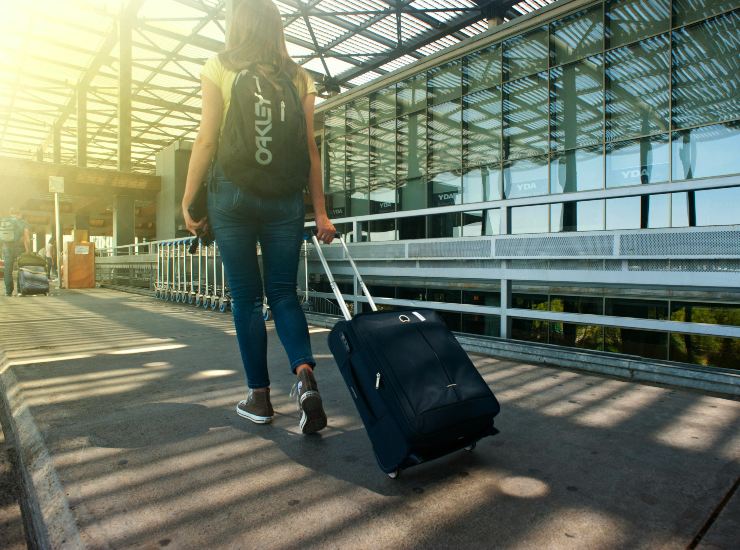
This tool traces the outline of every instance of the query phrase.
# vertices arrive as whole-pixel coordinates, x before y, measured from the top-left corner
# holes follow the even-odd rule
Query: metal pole
[[[62,250],[62,242],[60,214],[59,194],[54,192],[55,204],[55,219],[56,241],[56,258],[58,282],[58,288],[62,288],[61,262]]]

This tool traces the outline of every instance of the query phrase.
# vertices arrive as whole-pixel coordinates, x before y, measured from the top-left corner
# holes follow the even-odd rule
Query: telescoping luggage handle
[[[321,262],[328,277],[332,289],[338,302],[340,308],[346,320],[350,321],[352,317],[342,295],[335,281],[315,233],[312,232],[312,241],[318,253]],[[334,235],[340,242],[344,249],[348,259],[361,287],[363,293],[366,297],[370,306],[373,311],[377,311],[377,307],[365,284],[342,236],[340,232]]]

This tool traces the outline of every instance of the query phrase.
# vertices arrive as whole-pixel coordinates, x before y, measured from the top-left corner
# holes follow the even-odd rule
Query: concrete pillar
[[[77,166],[82,167],[87,167],[87,88],[81,85],[77,90]]]
[[[122,172],[131,172],[131,106],[132,84],[132,37],[133,17],[125,11],[120,18],[119,27],[119,55],[120,59],[119,70],[118,137],[118,169]]]
[[[115,204],[113,214],[113,245],[118,246],[132,244],[135,242],[135,202],[133,197],[127,196],[118,196],[115,200]]]
[[[508,339],[511,335],[511,320],[508,316],[507,311],[511,306],[511,300],[512,296],[511,287],[511,281],[507,279],[501,279],[500,296],[500,309],[501,313],[500,318],[500,337]]]
[[[188,142],[176,142],[156,153],[156,174],[161,177],[161,188],[156,200],[156,238],[160,240],[186,236],[189,234],[184,225],[181,208],[181,203],[185,185],[192,144]]]

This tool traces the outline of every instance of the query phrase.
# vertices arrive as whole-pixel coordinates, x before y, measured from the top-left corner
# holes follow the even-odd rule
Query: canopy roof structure
[[[0,23],[0,156],[147,173],[154,173],[156,152],[176,140],[195,138],[200,110],[199,88],[200,70],[205,61],[223,48],[227,14],[237,0],[31,0],[7,5]],[[550,4],[550,0],[274,0],[284,17],[284,27],[291,55],[315,76],[322,97],[363,84],[486,30],[490,18],[506,21]],[[121,135],[127,135],[130,123],[130,137],[123,151],[130,157],[121,163]]]

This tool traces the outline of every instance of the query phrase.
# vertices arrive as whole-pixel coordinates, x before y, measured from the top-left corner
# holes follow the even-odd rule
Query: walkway
[[[62,547],[119,548],[428,548],[685,548],[717,509],[720,513],[702,539],[704,548],[728,548],[740,538],[740,491],[720,506],[740,475],[740,403],[720,398],[478,356],[475,363],[502,402],[498,436],[484,440],[473,453],[461,452],[405,472],[394,482],[377,469],[368,440],[327,348],[326,329],[312,328],[320,384],[330,421],[322,435],[306,437],[298,433],[298,414],[287,394],[293,380],[271,324],[269,333],[275,419],[271,426],[257,426],[237,417],[232,407],[245,393],[231,317],[109,290],[67,291],[51,297],[15,298],[0,300],[0,349],[8,354],[5,368],[0,368],[27,476],[34,480],[34,500],[53,541]]]

